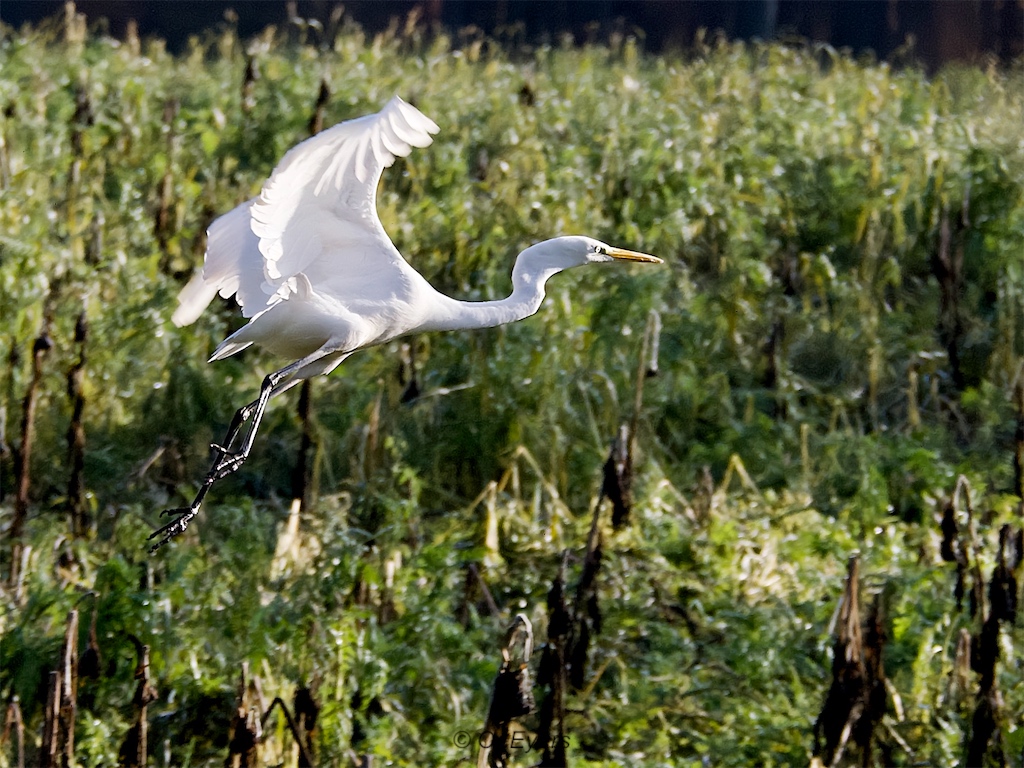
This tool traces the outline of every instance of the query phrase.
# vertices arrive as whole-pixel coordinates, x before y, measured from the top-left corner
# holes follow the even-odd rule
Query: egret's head
[[[614,247],[592,238],[584,236],[563,236],[544,241],[528,248],[521,253],[516,263],[513,273],[513,280],[519,275],[531,280],[540,277],[545,279],[558,271],[587,264],[617,261],[629,262],[662,263],[661,259],[645,254]]]

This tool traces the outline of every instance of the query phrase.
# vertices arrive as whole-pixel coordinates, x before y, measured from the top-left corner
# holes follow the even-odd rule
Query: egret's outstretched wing
[[[379,113],[341,123],[295,146],[283,157],[259,195],[216,220],[208,230],[208,243],[202,280],[194,279],[179,295],[180,306],[172,318],[180,326],[194,321],[218,290],[225,297],[235,294],[245,317],[252,317],[297,291],[296,275],[303,272],[314,287],[327,290],[341,300],[349,285],[353,295],[369,300],[386,295],[412,276],[419,277],[393,247],[376,214],[376,190],[383,169],[416,147],[428,147],[439,126],[396,95]]]
[[[296,289],[289,281],[300,272],[306,274],[315,288],[343,286],[348,279],[366,285],[368,274],[384,269],[412,270],[394,249],[376,213],[376,190],[383,169],[411,152],[413,147],[428,147],[439,128],[433,121],[396,96],[379,113],[339,124],[296,146],[284,156],[251,208],[251,229],[259,239],[259,249],[264,258],[265,292],[270,293],[269,304],[286,297]]]

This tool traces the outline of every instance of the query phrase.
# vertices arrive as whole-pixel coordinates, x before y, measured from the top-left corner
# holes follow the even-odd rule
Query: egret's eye
[[[597,254],[605,255],[607,253],[606,249],[602,246],[594,246],[594,252]]]

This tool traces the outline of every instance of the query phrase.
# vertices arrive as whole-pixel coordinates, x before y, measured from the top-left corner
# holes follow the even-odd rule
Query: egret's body
[[[529,247],[518,256],[512,274],[513,294],[499,301],[463,302],[440,294],[404,260],[385,232],[376,213],[376,189],[383,169],[415,148],[428,146],[439,127],[416,109],[395,96],[378,114],[344,122],[292,148],[278,165],[258,196],[217,219],[209,229],[204,269],[183,289],[173,320],[178,326],[193,322],[218,292],[225,298],[234,295],[249,322],[218,345],[210,361],[222,359],[255,344],[294,362],[266,377],[257,400],[239,410],[196,499],[188,509],[168,510],[179,517],[152,535],[163,536],[154,549],[185,529],[214,481],[236,470],[248,455],[269,398],[314,375],[329,373],[354,351],[412,333],[490,327],[520,320],[537,312],[543,299],[545,282],[560,270],[584,264],[620,260],[659,262],[655,257],[611,247],[583,236],[558,237]],[[244,423],[252,419],[238,451],[231,448]]]

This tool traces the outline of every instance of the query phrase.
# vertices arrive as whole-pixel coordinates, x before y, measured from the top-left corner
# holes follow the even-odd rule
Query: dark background
[[[688,46],[698,29],[720,30],[730,37],[766,39],[800,37],[861,51],[871,50],[884,59],[912,37],[914,56],[931,68],[951,60],[976,61],[990,55],[1005,63],[1024,52],[1024,0],[591,0],[587,2],[560,0],[346,0],[343,12],[371,33],[384,29],[394,17],[402,18],[419,5],[425,24],[439,23],[453,30],[473,25],[492,35],[519,23],[523,39],[535,42],[554,39],[561,33],[571,31],[578,41],[601,39],[615,29],[642,35],[646,49],[657,51]],[[222,22],[227,8],[237,12],[239,33],[244,37],[287,19],[287,3],[281,0],[79,0],[77,7],[92,22],[106,17],[111,35],[122,37],[129,18],[137,21],[140,35],[165,37],[171,50],[181,50],[190,35]],[[63,0],[1,0],[0,19],[12,26],[64,13]],[[301,0],[295,4],[298,17],[326,19],[337,4],[334,0]]]

